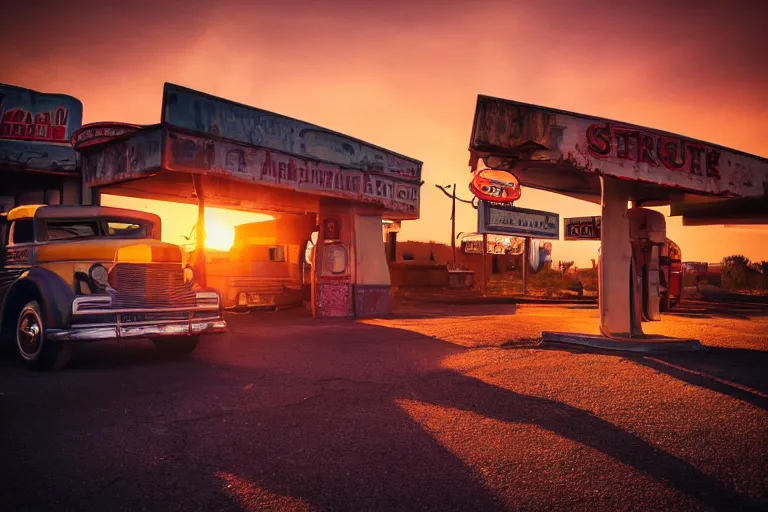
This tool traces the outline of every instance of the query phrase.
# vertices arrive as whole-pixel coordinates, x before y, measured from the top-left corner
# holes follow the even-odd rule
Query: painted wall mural
[[[100,186],[148,176],[161,169],[162,161],[163,131],[159,126],[153,129],[140,131],[130,137],[113,142],[99,151],[83,153],[82,160],[82,171],[85,182],[89,186]]]
[[[761,197],[768,185],[768,159],[661,131],[557,110],[484,96],[480,96],[477,103],[470,149],[476,158],[496,157],[508,160],[518,168],[540,168],[545,165],[557,166],[563,170],[597,173],[618,178],[672,187],[687,191],[737,197]]]
[[[346,283],[317,283],[318,295],[317,299],[318,305],[318,316],[325,317],[341,317],[352,316],[353,313],[352,308],[352,284]]]
[[[70,143],[71,136],[82,124],[82,103],[74,97],[60,94],[48,94],[0,83],[0,165],[31,170],[55,172],[72,172],[76,170],[76,154]]]
[[[301,191],[307,191],[330,197],[349,199],[381,205],[389,211],[399,213],[406,218],[415,218],[419,215],[420,183],[395,179],[390,176],[343,168],[337,165],[302,159],[286,154],[215,139],[169,131],[166,141],[166,169],[189,172],[203,172],[245,182],[258,183]]]

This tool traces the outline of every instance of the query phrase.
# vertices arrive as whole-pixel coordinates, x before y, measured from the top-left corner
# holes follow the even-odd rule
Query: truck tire
[[[71,346],[65,342],[46,340],[44,335],[45,331],[44,324],[39,303],[33,299],[19,309],[15,326],[15,334],[14,338],[16,350],[23,364],[30,369],[40,371],[47,371],[61,369],[65,367],[71,358]]]

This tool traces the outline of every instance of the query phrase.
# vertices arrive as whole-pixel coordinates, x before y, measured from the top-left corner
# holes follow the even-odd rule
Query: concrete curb
[[[466,305],[489,304],[553,304],[551,305],[564,304],[597,305],[597,299],[544,299],[520,297],[484,297],[441,298],[436,298],[428,297],[420,298],[414,297],[395,299],[396,301],[401,302],[441,304]]]
[[[642,338],[622,340],[616,340],[599,335],[545,331],[542,335],[542,343],[550,343],[583,346],[601,350],[621,352],[648,353],[691,352],[702,350],[704,346],[697,340],[647,336]]]

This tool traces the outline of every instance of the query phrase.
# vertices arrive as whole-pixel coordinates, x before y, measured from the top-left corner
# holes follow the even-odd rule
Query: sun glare
[[[274,219],[269,215],[217,209],[206,209],[205,218],[205,226],[206,234],[205,247],[209,249],[224,251],[229,251],[233,246],[235,239],[235,226],[246,223],[253,222],[260,222]]]
[[[101,199],[104,205],[151,212],[160,216],[162,221],[162,239],[167,242],[179,244],[184,244],[192,234],[197,217],[197,209],[195,205],[108,195],[104,194]],[[272,220],[274,217],[268,214],[215,208],[206,208],[205,214],[206,234],[206,247],[214,250],[229,251],[234,243],[235,233],[235,226],[242,224]]]
[[[235,237],[235,230],[233,225],[224,223],[217,220],[210,220],[206,219],[206,224],[205,228],[206,232],[205,248],[223,251],[229,251],[234,243]]]

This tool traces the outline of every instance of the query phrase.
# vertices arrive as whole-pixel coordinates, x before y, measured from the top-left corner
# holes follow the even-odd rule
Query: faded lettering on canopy
[[[303,159],[283,153],[205,137],[171,132],[166,138],[166,165],[169,170],[187,172],[203,172],[210,176],[219,176],[235,180],[309,192],[329,197],[335,197],[380,205],[396,215],[400,213],[405,218],[417,218],[419,211],[420,183],[398,180],[390,176],[376,173],[369,173],[323,162]]]
[[[483,158],[487,165],[505,164],[509,168],[556,169],[566,173],[578,171],[674,188],[689,192],[738,197],[758,197],[763,195],[768,184],[768,159],[666,132],[608,120],[495,98],[480,96],[477,104],[470,148],[474,158]],[[524,185],[544,187],[542,183],[525,183],[536,178],[520,174],[520,180]]]

